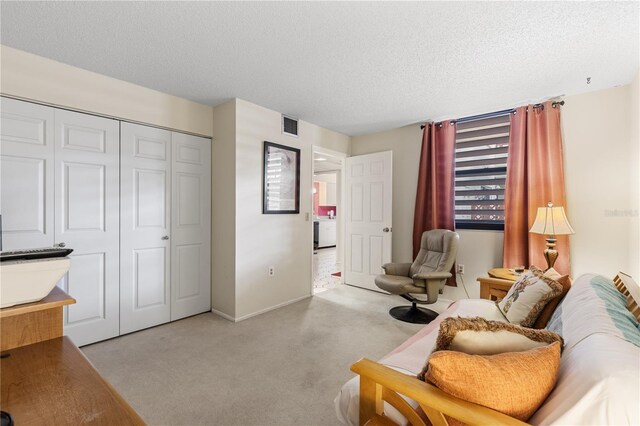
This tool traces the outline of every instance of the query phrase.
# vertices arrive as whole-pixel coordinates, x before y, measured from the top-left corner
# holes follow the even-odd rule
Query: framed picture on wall
[[[265,141],[264,146],[263,175],[263,214],[299,214],[300,176],[300,149],[298,149]]]

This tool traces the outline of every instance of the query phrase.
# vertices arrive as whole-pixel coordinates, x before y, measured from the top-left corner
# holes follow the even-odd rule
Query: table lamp
[[[563,207],[554,207],[550,201],[547,206],[538,208],[535,220],[529,232],[537,234],[542,234],[546,235],[546,244],[547,248],[544,252],[544,256],[547,262],[547,269],[552,268],[558,256],[558,252],[555,248],[557,240],[554,236],[559,235],[565,235],[574,234],[575,232],[569,223]]]

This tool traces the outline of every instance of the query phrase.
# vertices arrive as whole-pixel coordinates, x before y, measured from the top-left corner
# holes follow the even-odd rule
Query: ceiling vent
[[[282,115],[282,133],[291,136],[298,137],[298,120],[294,118]]]

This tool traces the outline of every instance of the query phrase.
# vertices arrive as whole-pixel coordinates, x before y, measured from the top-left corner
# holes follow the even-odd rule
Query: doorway
[[[343,206],[343,172],[345,160],[345,154],[336,153],[319,148],[314,148],[313,159],[313,183],[312,198],[313,231],[312,294],[316,294],[338,287],[343,281],[343,245],[344,215],[341,211]]]

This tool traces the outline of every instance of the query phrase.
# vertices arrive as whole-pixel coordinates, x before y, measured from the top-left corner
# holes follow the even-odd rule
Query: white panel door
[[[392,227],[392,151],[386,151],[377,153],[346,158],[346,172],[345,239],[345,283],[368,289],[383,292],[374,283],[375,276],[383,272],[381,266],[386,263],[391,261]]]
[[[2,97],[0,107],[0,214],[2,215],[3,241],[2,249],[6,251],[20,249],[51,247],[54,242],[53,182],[54,178],[54,112],[52,108]]]
[[[172,137],[172,190],[171,273],[171,321],[210,310],[211,279],[210,275],[211,201],[211,140],[173,132]]]
[[[171,184],[171,132],[151,127],[121,122],[121,152],[120,175],[121,194],[120,243],[120,333],[124,334],[170,321],[170,246],[169,235],[171,220],[170,216]]]
[[[119,332],[119,121],[57,109],[55,115],[55,243],[74,249],[71,258],[71,268],[61,285],[68,294],[76,299],[76,304],[64,308],[64,331],[79,346],[117,336]]]

